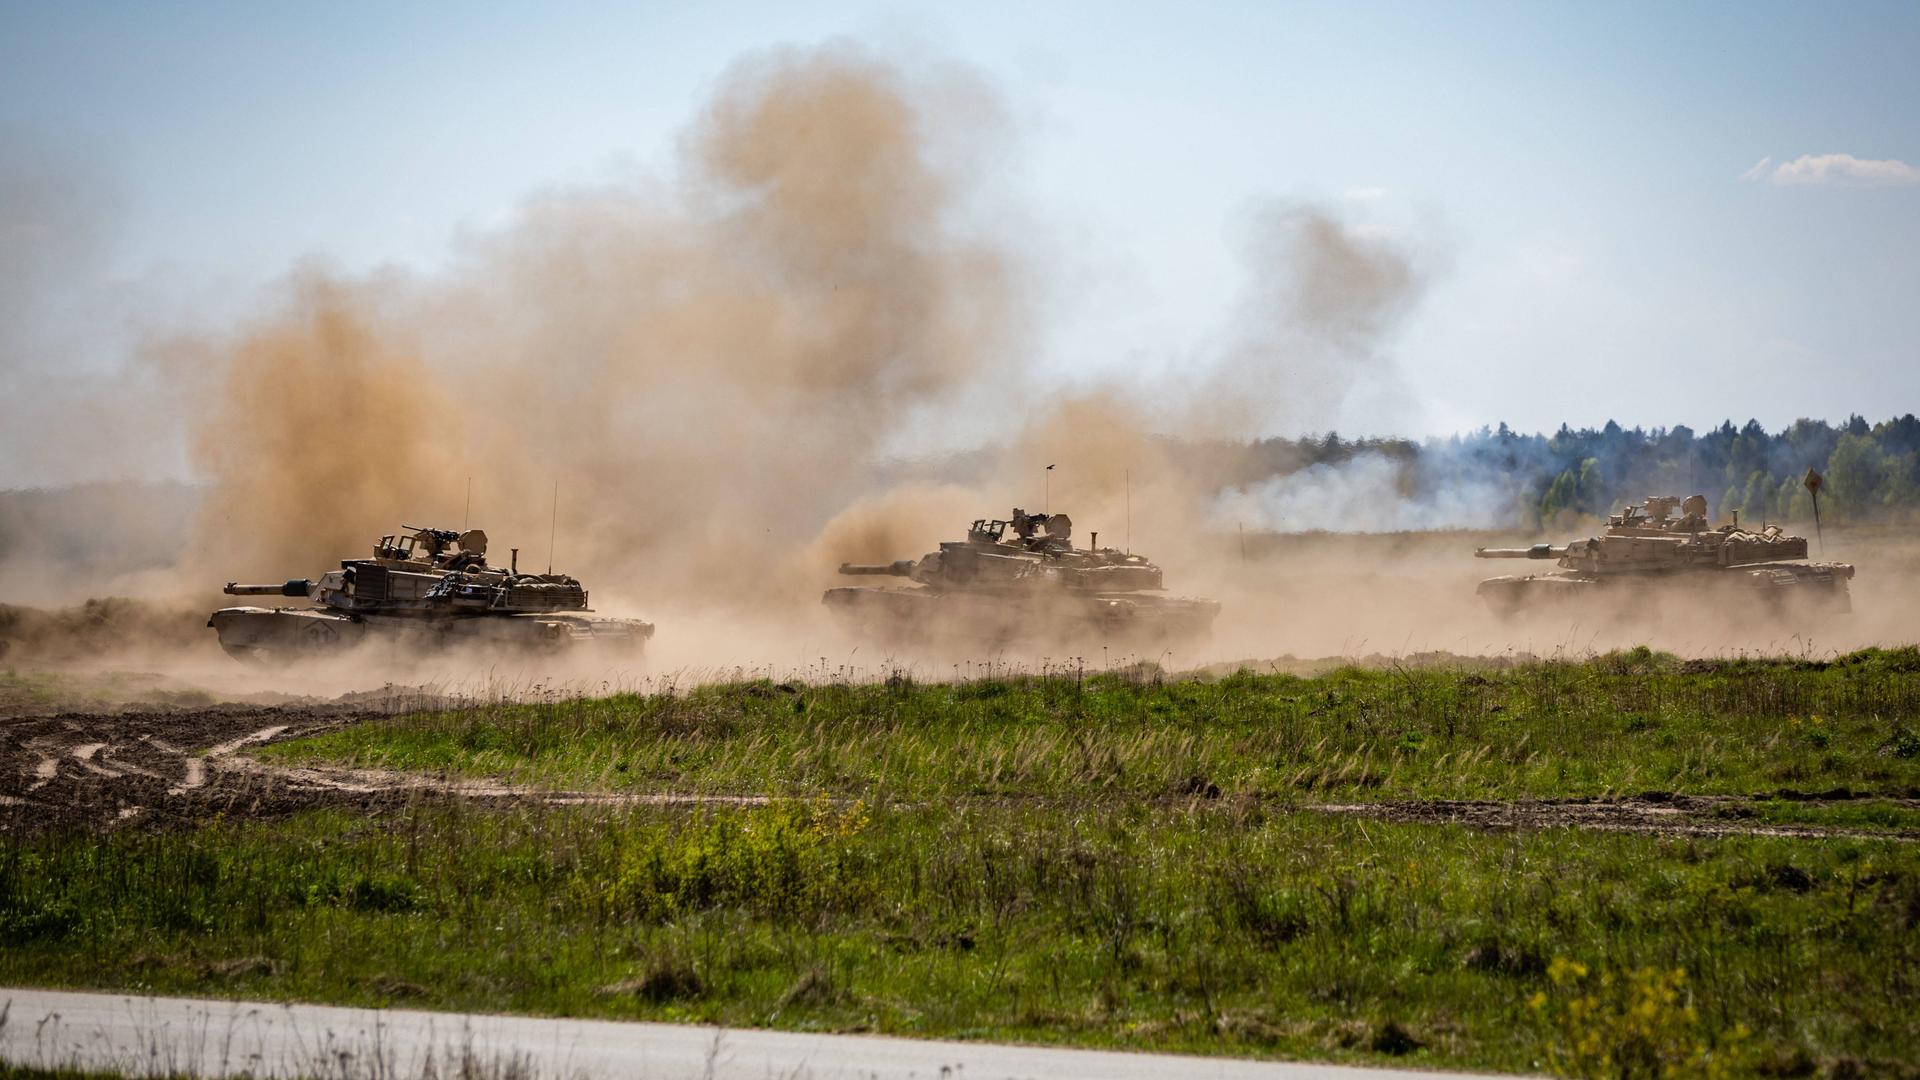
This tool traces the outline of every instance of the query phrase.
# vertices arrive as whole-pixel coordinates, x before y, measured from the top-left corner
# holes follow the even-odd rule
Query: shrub
[[[1591,970],[1584,964],[1561,956],[1547,969],[1552,988],[1533,995],[1528,1006],[1546,1017],[1556,1036],[1547,1053],[1549,1067],[1558,1075],[1593,1078],[1714,1078],[1743,1075],[1748,1029],[1742,1024],[1727,1032],[1713,1033],[1703,1024],[1691,1000],[1685,970],[1644,967],[1621,976]]]
[[[833,907],[846,895],[859,868],[843,856],[844,841],[864,829],[868,817],[861,803],[840,811],[823,802],[808,805],[779,803],[715,820],[698,820],[684,828],[651,830],[624,853],[603,896],[610,908],[653,922],[715,907],[738,907],[786,920]]]

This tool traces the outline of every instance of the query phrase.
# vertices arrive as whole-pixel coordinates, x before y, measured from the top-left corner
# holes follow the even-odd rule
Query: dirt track
[[[327,791],[285,782],[237,765],[239,750],[273,738],[307,734],[360,719],[364,714],[316,708],[280,709],[235,706],[200,710],[107,714],[70,714],[0,720],[0,828],[17,834],[61,828],[198,821],[220,815],[243,818],[275,815],[337,802]],[[376,793],[363,794],[370,807],[382,801]]]
[[[346,807],[377,813],[432,799],[457,799],[506,804],[591,805],[764,802],[764,797],[532,789],[483,780],[334,767],[289,766],[266,762],[246,753],[251,747],[297,738],[385,715],[362,707],[301,705],[280,707],[236,706],[155,712],[79,713],[0,720],[0,831],[17,835],[69,828],[167,827],[204,821],[269,818],[320,807]],[[1395,822],[1458,823],[1484,829],[1571,828],[1697,836],[1758,835],[1809,838],[1872,836],[1920,842],[1920,831],[1884,832],[1755,822],[1756,797],[1647,794],[1631,797],[1493,802],[1436,800],[1302,805],[1293,808]],[[1801,802],[1834,803],[1853,797],[1847,792],[1783,795]],[[1901,801],[1920,808],[1920,798]]]
[[[758,797],[693,796],[539,790],[479,781],[359,769],[288,766],[264,762],[245,753],[251,747],[315,734],[386,714],[327,706],[232,707],[187,711],[75,714],[0,720],[0,832],[19,834],[62,829],[188,824],[217,817],[228,820],[266,818],[330,805],[379,812],[434,798],[559,805],[696,802],[757,803]]]
[[[1819,839],[1846,837],[1873,837],[1920,842],[1920,831],[1875,831],[1807,825],[1769,824],[1749,820],[1764,797],[1730,796],[1696,796],[1650,793],[1625,797],[1498,801],[1466,800],[1433,800],[1348,804],[1315,804],[1312,810],[1394,822],[1455,823],[1491,830],[1565,827],[1596,831],[1636,832],[1686,836],[1748,835]],[[1818,805],[1851,801],[1852,795],[1810,795],[1786,793],[1793,801]],[[1889,800],[1920,809],[1920,799]]]

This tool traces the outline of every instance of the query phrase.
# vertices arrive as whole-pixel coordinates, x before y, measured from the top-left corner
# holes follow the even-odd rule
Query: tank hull
[[[936,642],[1003,647],[1040,644],[1052,647],[1132,646],[1204,640],[1220,608],[1215,601],[1132,592],[1087,593],[1047,590],[972,590],[964,592],[917,587],[843,587],[827,590],[822,602],[853,632],[904,644],[931,644]]]
[[[415,651],[468,647],[490,647],[534,654],[555,654],[589,647],[637,654],[655,627],[643,621],[598,619],[576,614],[490,615],[439,617],[355,615],[319,608],[232,607],[215,611],[207,624],[216,631],[222,649],[237,659],[263,663],[288,663],[340,654],[360,645],[378,643]]]
[[[1676,590],[1684,590],[1760,612],[1808,612],[1840,615],[1851,611],[1847,581],[1852,568],[1839,564],[1772,563],[1713,570],[1646,571],[1600,575],[1568,571],[1496,577],[1482,581],[1475,591],[1493,612],[1502,616],[1551,611],[1642,596],[1664,600],[1673,598]]]

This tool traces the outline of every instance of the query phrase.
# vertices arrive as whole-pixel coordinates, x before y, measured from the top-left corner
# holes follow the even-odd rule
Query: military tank
[[[850,576],[887,576],[909,579],[909,586],[846,586],[826,590],[822,602],[858,631],[884,634],[890,641],[923,642],[934,637],[998,645],[1046,641],[1070,646],[1109,643],[1132,646],[1205,636],[1220,609],[1214,600],[1165,596],[1161,568],[1142,556],[1099,546],[1096,532],[1088,548],[1073,547],[1071,518],[1066,514],[1029,514],[1016,507],[1009,519],[975,519],[964,540],[940,543],[939,550],[918,558],[883,564],[841,564],[839,573]]]
[[[519,572],[516,548],[507,568],[489,565],[485,532],[403,526],[405,532],[383,536],[374,544],[371,558],[349,559],[317,579],[293,579],[280,584],[225,584],[224,593],[240,596],[277,596],[307,600],[310,607],[230,607],[215,611],[208,622],[226,653],[245,662],[281,663],[338,653],[362,643],[389,639],[404,648],[423,650],[454,645],[489,645],[516,651],[556,652],[589,645],[636,652],[655,629],[648,622],[588,617],[588,593],[577,579],[563,574]]]
[[[1559,571],[1489,578],[1478,585],[1477,593],[1497,614],[1513,614],[1651,586],[1710,586],[1722,588],[1727,598],[1763,609],[1787,608],[1838,613],[1850,611],[1848,584],[1855,570],[1849,563],[1809,563],[1807,539],[1787,535],[1779,525],[1765,525],[1756,531],[1734,522],[1714,527],[1708,523],[1706,498],[1695,495],[1685,498],[1653,497],[1610,516],[1602,534],[1562,545],[1540,544],[1525,548],[1480,548],[1476,558],[1556,560]]]

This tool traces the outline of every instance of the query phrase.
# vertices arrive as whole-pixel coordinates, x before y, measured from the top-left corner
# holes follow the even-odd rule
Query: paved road
[[[0,1057],[17,1064],[75,1066],[135,1073],[322,1077],[331,1080],[410,1080],[428,1073],[457,1078],[463,1058],[481,1064],[470,1080],[519,1080],[523,1078],[657,1080],[910,1080],[1374,1080],[1435,1076],[1419,1072],[1159,1055],[669,1025],[200,1000],[0,988],[7,1012],[0,1028]]]

